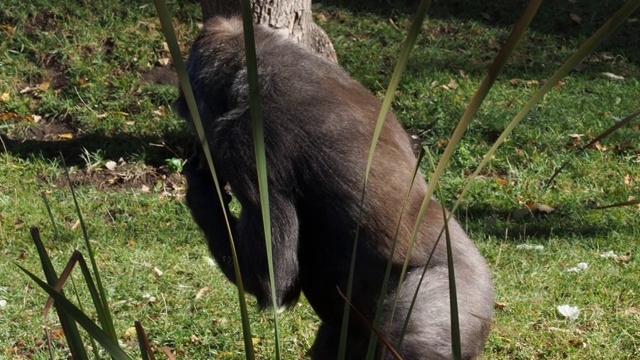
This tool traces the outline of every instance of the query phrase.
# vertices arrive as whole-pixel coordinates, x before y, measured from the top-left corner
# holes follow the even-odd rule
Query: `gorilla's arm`
[[[241,201],[242,209],[239,219],[231,215],[228,205],[232,197],[223,190],[223,199],[233,237],[245,290],[256,296],[260,308],[271,306],[271,292],[268,271],[266,250],[260,205],[249,201]],[[212,177],[208,168],[200,168],[196,157],[189,160],[185,166],[188,188],[186,200],[195,221],[204,233],[211,251],[224,274],[233,282],[236,283],[229,237],[222,206],[217,195]],[[287,306],[296,302],[300,293],[300,287],[298,281],[298,219],[294,206],[281,195],[270,193],[270,202],[272,237],[272,255],[276,285],[277,306]],[[221,187],[226,183],[220,179]]]

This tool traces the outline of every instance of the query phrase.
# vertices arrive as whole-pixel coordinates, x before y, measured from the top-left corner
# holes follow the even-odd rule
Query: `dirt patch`
[[[161,160],[152,165],[146,162],[125,160],[128,153],[127,146],[117,150],[109,146],[132,143],[131,148],[138,148],[143,144],[148,144],[152,142],[161,143],[161,140],[140,139],[134,144],[130,138],[107,138],[85,134],[73,126],[70,121],[57,121],[32,123],[22,119],[11,119],[17,122],[6,134],[0,134],[0,151],[7,151],[16,155],[27,157],[31,154],[38,153],[46,158],[58,160],[63,157],[71,169],[70,174],[71,181],[74,186],[91,186],[100,189],[117,191],[131,189],[162,194],[168,196],[182,196],[187,182],[175,167],[172,171]],[[43,176],[42,181],[51,182],[58,187],[67,187],[66,175],[52,180]],[[163,153],[157,156],[161,159],[188,156],[183,154]],[[149,154],[153,151],[163,152],[164,148],[150,147]]]
[[[121,160],[116,164],[113,162],[101,167],[89,167],[72,169],[69,175],[71,182],[74,186],[92,186],[99,189],[108,190],[118,190],[137,189],[143,192],[158,193],[167,196],[183,196],[186,188],[186,180],[182,175],[176,172],[171,172],[166,166],[155,167],[139,163],[127,163]],[[66,177],[62,176],[54,180],[54,185],[58,187],[64,187],[68,186]]]
[[[64,121],[43,122],[33,123],[34,119],[25,119],[29,122],[28,125],[22,126],[18,124],[7,133],[6,137],[11,140],[24,141],[61,141],[73,139],[79,135],[77,130],[70,124]]]

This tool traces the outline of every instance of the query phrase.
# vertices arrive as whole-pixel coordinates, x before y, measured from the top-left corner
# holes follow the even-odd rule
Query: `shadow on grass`
[[[10,155],[24,159],[40,156],[45,159],[54,162],[58,161],[63,156],[68,166],[83,166],[87,163],[82,157],[87,153],[95,153],[99,152],[104,159],[116,161],[121,158],[128,160],[133,159],[143,161],[148,165],[158,167],[165,164],[166,159],[177,158],[185,159],[192,155],[194,150],[193,143],[193,137],[188,131],[166,134],[162,136],[146,136],[130,134],[123,134],[111,136],[106,136],[99,134],[85,134],[69,140],[58,140],[52,141],[46,140],[18,139],[10,138],[4,135],[0,135],[6,149]],[[0,151],[5,151],[1,147]]]
[[[607,19],[626,2],[622,0],[610,1],[587,0],[583,1],[558,1],[544,2],[531,25],[531,30],[555,36],[562,40],[576,39],[580,40],[585,39],[598,29]],[[473,0],[462,0],[440,1],[435,0],[432,4],[427,17],[433,19],[454,19],[460,22],[474,21],[495,27],[511,28],[525,8],[528,1],[522,0],[501,0],[495,1]],[[419,0],[376,0],[370,1],[358,0],[324,0],[318,2],[331,6],[339,7],[355,12],[366,12],[388,17],[397,12],[413,14]],[[640,46],[638,46],[637,13],[629,18],[637,19],[628,21],[619,28],[614,35],[603,44],[600,50],[623,55],[636,64],[640,64]]]
[[[491,208],[482,204],[459,209],[456,216],[463,223],[468,223],[470,227],[487,236],[494,236],[499,239],[504,239],[516,243],[531,239],[543,242],[552,237],[569,238],[591,238],[608,236],[613,229],[601,223],[595,222],[587,222],[580,216],[576,215],[575,209],[560,209],[549,214],[521,212],[517,217],[513,215],[521,210]],[[619,232],[625,232],[624,227],[617,226],[615,230]]]

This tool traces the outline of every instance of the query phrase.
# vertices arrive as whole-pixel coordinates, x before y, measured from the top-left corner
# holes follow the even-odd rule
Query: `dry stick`
[[[8,151],[6,145],[3,140],[1,136],[0,137],[0,143],[1,143],[5,153],[6,154],[8,155]]]
[[[621,202],[603,206],[596,206],[595,209],[604,209],[616,207],[620,207],[634,205],[640,205],[640,199],[633,199],[635,200],[624,201],[626,202]]]
[[[580,152],[583,151],[587,148],[590,147],[602,139],[606,137],[628,123],[640,114],[640,111],[636,111],[636,112],[628,116],[615,124],[599,135],[587,144],[581,147],[576,151]],[[545,184],[544,189],[548,188],[555,178],[568,164],[570,160],[565,160],[560,167],[559,167]]]

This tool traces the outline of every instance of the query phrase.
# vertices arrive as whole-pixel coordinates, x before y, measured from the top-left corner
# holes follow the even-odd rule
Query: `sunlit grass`
[[[631,124],[601,142],[601,146],[578,154],[574,150],[638,108],[640,70],[637,44],[628,39],[630,25],[554,89],[513,133],[471,189],[457,215],[487,259],[493,272],[499,305],[486,351],[486,359],[572,358],[583,359],[635,358],[640,355],[640,314],[637,285],[640,215],[637,206],[595,211],[593,207],[639,197],[640,130]],[[40,115],[46,121],[66,121],[86,135],[99,135],[106,145],[102,154],[105,160],[149,161],[149,153],[157,165],[176,156],[171,151],[157,152],[163,140],[178,156],[189,152],[173,147],[187,131],[183,123],[160,106],[168,107],[178,92],[170,85],[144,83],[141,76],[167,54],[152,6],[127,2],[81,7],[71,3],[13,2],[0,8],[0,95],[8,91],[10,99],[0,102],[0,115],[15,112],[21,120],[0,120],[1,133],[40,125],[25,122],[25,116]],[[124,335],[135,319],[141,320],[152,342],[173,348],[182,359],[243,359],[242,334],[234,286],[207,263],[208,251],[181,198],[181,190],[157,188],[152,181],[149,192],[138,186],[115,191],[79,183],[78,196],[115,315],[116,329],[129,350],[135,349],[135,339]],[[41,313],[47,297],[13,266],[12,262],[40,270],[27,228],[38,224],[56,266],[61,267],[82,241],[69,191],[59,184],[62,168],[52,155],[32,155],[52,143],[17,149],[14,143],[0,158],[0,298],[7,302],[0,310],[0,357],[45,359]],[[439,157],[446,141],[510,27],[497,9],[452,9],[435,4],[397,91],[394,112]],[[465,180],[500,132],[536,89],[588,35],[579,29],[591,27],[590,7],[554,13],[544,9],[470,127],[441,182],[450,206]],[[336,47],[341,65],[373,92],[382,96],[409,20],[404,12],[354,12],[323,6],[315,9]],[[281,314],[284,358],[301,358],[312,343],[318,320],[305,302]],[[251,313],[257,355],[267,359],[274,351],[271,315]],[[183,5],[175,21],[184,50],[196,32],[197,3]],[[47,191],[62,238],[56,240],[39,193]],[[557,314],[557,305],[576,305],[582,310],[576,321],[566,320]],[[571,162],[547,191],[541,186],[566,158]],[[521,211],[528,206],[547,205],[556,210],[547,214]],[[580,262],[588,262],[588,270],[577,274],[565,271]],[[19,93],[48,81],[51,86],[45,91]],[[517,244],[544,245],[544,250],[517,250]],[[583,17],[580,28],[568,17],[573,10]],[[55,20],[34,21],[35,15],[56,13]],[[609,250],[623,257],[617,259],[599,257]],[[603,72],[621,75],[625,80],[613,80]],[[67,159],[82,167],[83,159]],[[64,81],[52,79],[60,72]]]

